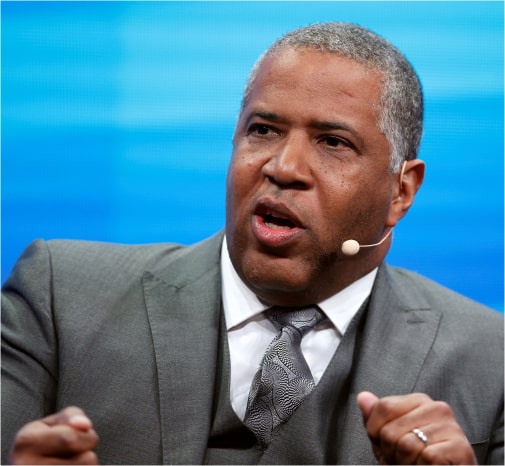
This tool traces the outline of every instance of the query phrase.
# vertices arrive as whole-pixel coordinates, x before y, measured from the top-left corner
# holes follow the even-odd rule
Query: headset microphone
[[[392,233],[393,229],[391,228],[381,241],[377,243],[373,244],[365,245],[361,245],[355,240],[351,239],[345,241],[342,245],[341,249],[343,254],[347,256],[352,256],[358,253],[361,248],[370,247],[374,247],[379,245],[383,243]]]

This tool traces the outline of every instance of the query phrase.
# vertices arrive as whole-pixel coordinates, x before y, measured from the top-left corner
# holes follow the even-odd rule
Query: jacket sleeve
[[[19,259],[2,289],[1,303],[2,307],[2,382],[1,387],[2,423],[2,464],[6,463],[8,453],[17,432],[27,422],[46,416],[54,411],[57,386],[58,360],[58,345],[52,313],[51,261],[47,244],[41,239],[30,245]]]
[[[485,464],[496,465],[501,465],[505,464],[504,461],[504,420],[503,405],[500,413],[497,413],[497,421],[495,429],[492,434],[489,444],[489,448],[486,459]]]

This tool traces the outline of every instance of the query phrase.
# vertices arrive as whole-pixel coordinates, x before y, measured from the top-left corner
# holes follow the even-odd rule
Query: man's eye
[[[264,136],[271,134],[274,131],[269,126],[261,124],[252,124],[248,129],[247,133],[255,135]]]
[[[337,137],[331,136],[325,136],[327,137],[323,138],[323,142],[328,146],[332,147],[336,147],[343,146],[341,147],[349,146],[343,140]]]

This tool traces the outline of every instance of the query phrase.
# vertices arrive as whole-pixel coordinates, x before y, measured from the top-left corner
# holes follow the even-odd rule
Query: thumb
[[[377,402],[379,398],[371,392],[363,391],[358,394],[357,398],[357,402],[360,409],[363,415],[364,421],[366,423],[371,413],[373,408]]]

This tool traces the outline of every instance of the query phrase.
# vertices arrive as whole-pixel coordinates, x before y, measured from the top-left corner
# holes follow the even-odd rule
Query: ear
[[[397,223],[407,212],[413,203],[414,198],[424,179],[425,165],[423,161],[416,159],[408,161],[405,161],[401,171],[395,181],[392,200],[386,222],[386,226],[390,227],[394,227]]]

